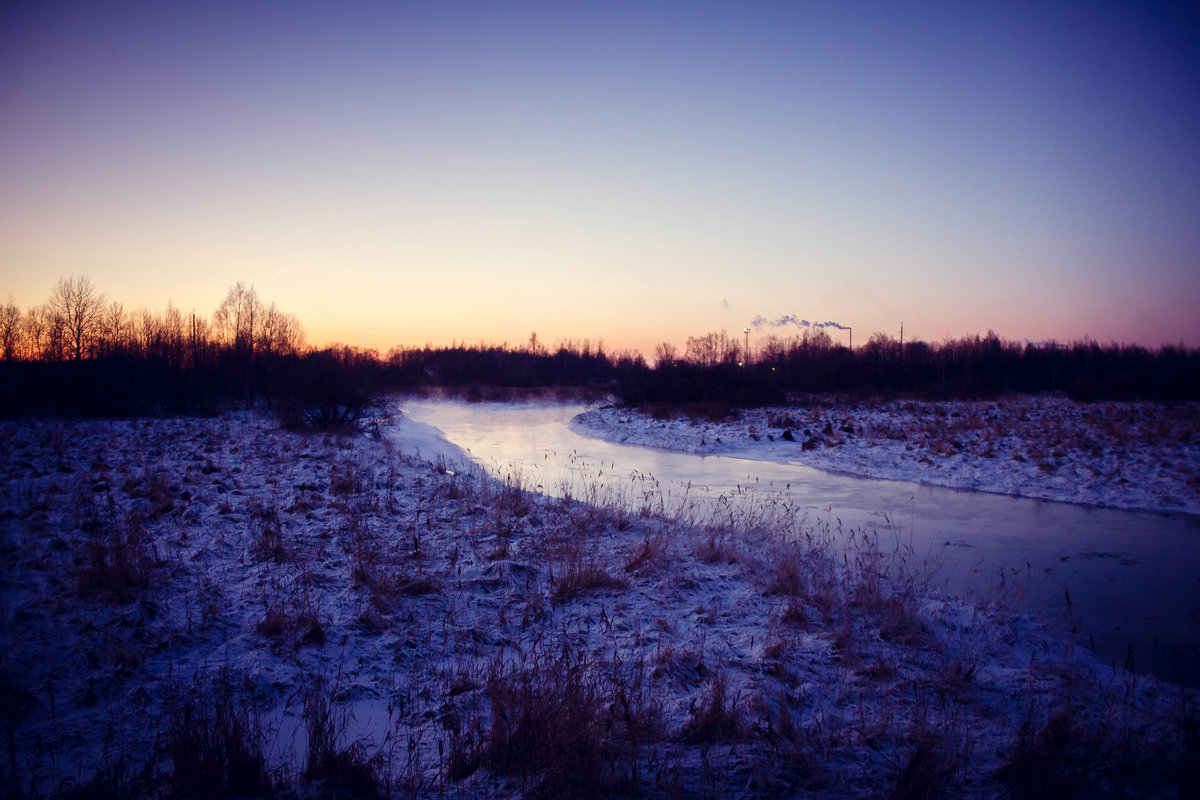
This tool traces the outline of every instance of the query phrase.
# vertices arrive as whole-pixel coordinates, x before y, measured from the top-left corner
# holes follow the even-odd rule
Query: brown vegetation
[[[289,434],[258,415],[237,414],[211,420],[4,423],[0,437],[10,456],[0,473],[7,511],[0,523],[5,611],[0,666],[11,752],[5,777],[10,795],[155,797],[193,791],[215,796],[301,793],[316,796],[770,796],[805,794],[912,797],[1029,794],[1023,775],[1038,774],[1043,785],[1089,792],[1159,790],[1193,767],[1196,713],[1176,688],[1100,667],[1026,619],[930,593],[903,557],[866,533],[775,527],[752,511],[691,523],[532,496],[520,484],[412,460],[376,441],[342,436]]]

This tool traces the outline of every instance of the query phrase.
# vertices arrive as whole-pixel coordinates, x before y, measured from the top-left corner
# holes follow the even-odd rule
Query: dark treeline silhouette
[[[85,276],[60,279],[47,302],[23,311],[10,302],[0,307],[0,414],[56,413],[90,415],[120,415],[154,413],[210,413],[231,405],[278,399],[296,386],[295,374],[306,355],[303,330],[294,317],[259,299],[253,288],[237,282],[210,317],[184,312],[168,303],[165,311],[126,311],[121,303],[107,300]]]
[[[387,355],[387,379],[392,385],[410,387],[432,386],[459,389],[481,386],[524,387],[598,387],[612,384],[621,370],[646,368],[644,360],[636,353],[607,354],[601,344],[566,342],[551,350],[539,344],[534,333],[529,345],[517,348],[504,345],[457,345],[447,348],[395,348]]]
[[[323,428],[360,425],[383,391],[440,387],[481,399],[493,388],[573,387],[611,393],[627,404],[732,408],[785,402],[788,395],[917,396],[933,399],[993,397],[1004,392],[1058,392],[1082,401],[1113,399],[1200,400],[1200,351],[1176,345],[1158,349],[1084,341],[1066,345],[1005,342],[993,333],[934,344],[897,340],[878,332],[854,351],[837,344],[820,328],[791,338],[765,337],[747,359],[741,341],[722,332],[689,338],[682,358],[669,342],[657,346],[653,368],[637,352],[607,353],[601,343],[569,342],[546,348],[534,335],[522,346],[457,344],[446,348],[394,348],[382,359],[376,351],[343,346],[309,349],[297,319],[260,300],[253,288],[237,282],[209,318],[168,306],[164,312],[126,311],[120,303],[105,299],[85,276],[60,279],[46,303],[23,311],[10,302],[0,308],[0,414],[127,415],[153,413],[214,413],[226,407],[265,403],[288,425]]]
[[[1082,401],[1113,399],[1200,400],[1200,350],[1171,345],[1153,351],[1144,347],[1083,341],[1067,345],[1003,341],[995,333],[932,344],[917,340],[902,342],[878,332],[855,351],[833,343],[826,331],[818,330],[788,339],[769,337],[746,364],[740,343],[720,333],[689,339],[685,356],[678,360],[670,344],[659,345],[657,367],[653,372],[624,374],[620,393],[624,402],[674,404],[691,400],[741,406],[774,403],[784,394],[837,394],[867,396],[917,396],[929,399],[973,399],[994,397],[1005,392],[1031,393],[1058,392]]]
[[[383,359],[374,351],[339,345],[318,349],[307,347],[297,319],[260,300],[254,288],[237,282],[210,317],[183,312],[169,304],[164,312],[130,311],[101,294],[86,276],[60,279],[47,302],[23,311],[10,302],[0,308],[0,414],[131,415],[165,413],[214,413],[224,408],[262,403],[276,412],[287,425],[322,428],[356,426],[375,413],[375,399],[386,390],[446,387],[470,394],[481,387],[613,387],[618,368],[646,367],[639,354],[608,355],[601,344],[567,342],[551,350],[538,342],[535,333],[525,346],[458,345],[447,348],[395,348]]]

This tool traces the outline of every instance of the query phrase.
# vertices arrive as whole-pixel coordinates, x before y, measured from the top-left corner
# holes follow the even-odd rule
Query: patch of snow
[[[996,774],[1025,729],[1038,731],[1063,714],[1104,753],[1127,745],[1159,754],[1155,769],[1168,770],[1188,710],[1180,687],[1101,666],[1084,650],[1002,607],[914,590],[915,582],[884,580],[869,549],[845,561],[825,549],[763,534],[610,511],[525,491],[518,478],[501,482],[465,467],[432,431],[394,422],[381,440],[289,433],[257,413],[237,413],[210,419],[0,421],[0,543],[0,670],[8,696],[29,698],[7,710],[16,745],[13,784],[34,795],[71,790],[101,772],[159,759],[181,702],[218,674],[232,675],[260,730],[275,774],[299,783],[307,744],[304,699],[324,690],[338,710],[340,746],[358,743],[390,781],[417,796],[518,794],[525,777],[492,772],[485,760],[466,776],[448,774],[450,753],[475,731],[494,730],[498,686],[521,677],[550,682],[582,674],[599,716],[626,705],[646,726],[629,747],[644,791],[769,794],[778,788],[866,797],[890,792],[918,742],[929,742],[963,796],[996,796]],[[780,430],[763,415],[720,424],[675,420],[668,427],[618,409],[585,414],[587,427],[699,448]],[[853,441],[866,437],[906,464],[919,458],[899,455],[920,432],[917,410],[901,420],[879,411],[825,412],[792,430],[845,420],[856,432],[803,455],[854,452],[834,466],[882,459]],[[997,461],[1030,445],[1027,439],[998,447]],[[953,431],[972,453],[985,435]],[[917,454],[945,446],[931,435]],[[1141,778],[1151,782],[1171,779],[1150,769]]]
[[[905,400],[877,403],[814,402],[808,405],[746,410],[724,420],[697,419],[682,414],[653,416],[639,410],[614,406],[588,410],[571,422],[576,430],[608,440],[699,454],[717,454],[795,464],[859,476],[1118,508],[1200,514],[1200,404],[1121,402],[1082,404],[1057,396],[1019,397],[990,401],[925,402]]]

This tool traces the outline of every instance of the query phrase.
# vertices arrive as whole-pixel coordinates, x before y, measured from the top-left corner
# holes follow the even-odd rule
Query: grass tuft
[[[177,690],[174,710],[168,723],[166,749],[171,765],[166,782],[175,796],[218,797],[265,796],[272,788],[262,747],[263,737],[260,722],[238,695],[234,680],[227,671],[222,671],[210,680]]]
[[[629,585],[625,579],[609,574],[598,560],[585,557],[577,553],[572,553],[561,566],[554,582],[551,598],[555,603],[563,603],[591,592],[625,588]]]
[[[339,707],[336,699],[338,688],[337,681],[328,687],[324,680],[316,680],[310,686],[304,700],[303,712],[308,736],[308,750],[303,773],[304,778],[321,786],[323,797],[352,797],[361,800],[374,800],[381,797],[377,772],[377,760],[369,757],[362,742],[342,744],[349,717],[347,711]]]
[[[682,741],[689,743],[712,743],[725,742],[742,738],[746,732],[746,727],[738,711],[738,695],[729,696],[724,674],[717,671],[710,682],[708,695],[698,704],[693,701],[691,717],[681,732]]]

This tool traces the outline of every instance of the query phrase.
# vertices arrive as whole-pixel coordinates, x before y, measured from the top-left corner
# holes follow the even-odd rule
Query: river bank
[[[628,793],[653,796],[898,795],[987,797],[1051,785],[1079,793],[1160,796],[1196,774],[1195,707],[1180,687],[1099,664],[1085,649],[997,603],[968,602],[929,590],[918,571],[897,570],[868,536],[854,542],[850,558],[833,557],[820,531],[745,530],[732,521],[703,525],[613,511],[531,493],[515,478],[506,482],[413,457],[418,448],[385,426],[383,438],[286,433],[269,417],[243,413],[208,419],[2,422],[0,671],[16,769],[3,768],[8,793],[71,796],[89,791],[145,798],[207,789],[255,797],[274,789],[320,797],[338,787],[359,796],[494,796]]]
[[[728,418],[710,419],[683,414],[612,407],[589,410],[572,423],[579,431],[614,441],[699,454],[716,454],[793,463],[860,476],[1116,508],[1200,514],[1200,404],[1167,404],[1144,402],[1110,402],[1083,404],[1059,397],[1012,396],[996,401],[927,402],[906,400],[858,403],[817,400],[796,406],[743,410]]]

